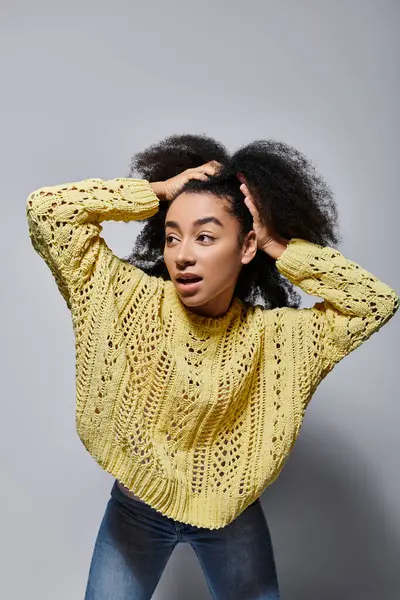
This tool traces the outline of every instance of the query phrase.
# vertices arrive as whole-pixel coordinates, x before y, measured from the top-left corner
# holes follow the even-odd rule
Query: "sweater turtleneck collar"
[[[165,281],[164,293],[165,291],[166,308],[170,310],[173,316],[177,317],[181,321],[190,326],[194,326],[201,329],[216,332],[222,332],[232,323],[242,310],[244,304],[238,297],[233,297],[232,301],[229,308],[222,316],[216,317],[210,317],[199,315],[190,311],[180,299],[172,282],[170,281]]]

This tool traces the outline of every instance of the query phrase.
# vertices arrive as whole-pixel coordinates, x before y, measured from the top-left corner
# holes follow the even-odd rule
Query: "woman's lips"
[[[191,282],[189,279],[187,283],[180,281],[176,281],[177,288],[182,292],[186,293],[193,292],[197,291],[199,287],[203,280],[201,278],[199,281]]]

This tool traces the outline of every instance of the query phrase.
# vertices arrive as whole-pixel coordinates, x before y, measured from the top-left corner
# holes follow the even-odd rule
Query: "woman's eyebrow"
[[[203,225],[207,223],[214,223],[221,227],[222,228],[224,227],[221,221],[217,218],[213,216],[208,216],[210,217],[206,217],[200,218],[193,222],[193,228]],[[179,229],[180,231],[180,227],[179,224],[175,221],[170,221],[170,220],[165,222],[165,228],[169,227]]]

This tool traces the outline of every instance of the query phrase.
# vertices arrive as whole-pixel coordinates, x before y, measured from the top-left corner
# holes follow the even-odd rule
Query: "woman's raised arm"
[[[70,309],[73,295],[78,293],[87,279],[100,264],[114,256],[104,240],[100,235],[102,229],[101,222],[106,220],[125,221],[146,219],[158,212],[160,197],[156,196],[155,189],[161,195],[163,183],[150,184],[146,179],[118,178],[105,181],[96,177],[75,182],[40,188],[29,194],[26,204],[26,210],[30,237],[34,248],[45,261],[55,278],[57,285]]]
[[[312,308],[288,309],[287,316],[294,320],[295,329],[302,332],[311,363],[319,363],[324,375],[338,362],[361,344],[388,322],[398,309],[400,300],[398,294],[388,285],[334,248],[326,247],[293,237],[276,262],[277,269],[293,283],[309,294],[323,298],[323,302],[317,302]]]

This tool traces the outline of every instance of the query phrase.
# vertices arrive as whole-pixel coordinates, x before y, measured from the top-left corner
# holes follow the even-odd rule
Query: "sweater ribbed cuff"
[[[314,257],[324,249],[324,247],[300,238],[292,238],[287,246],[275,263],[278,270],[286,277],[293,282],[295,281],[299,281],[305,277],[310,273],[310,263],[312,263]]]

